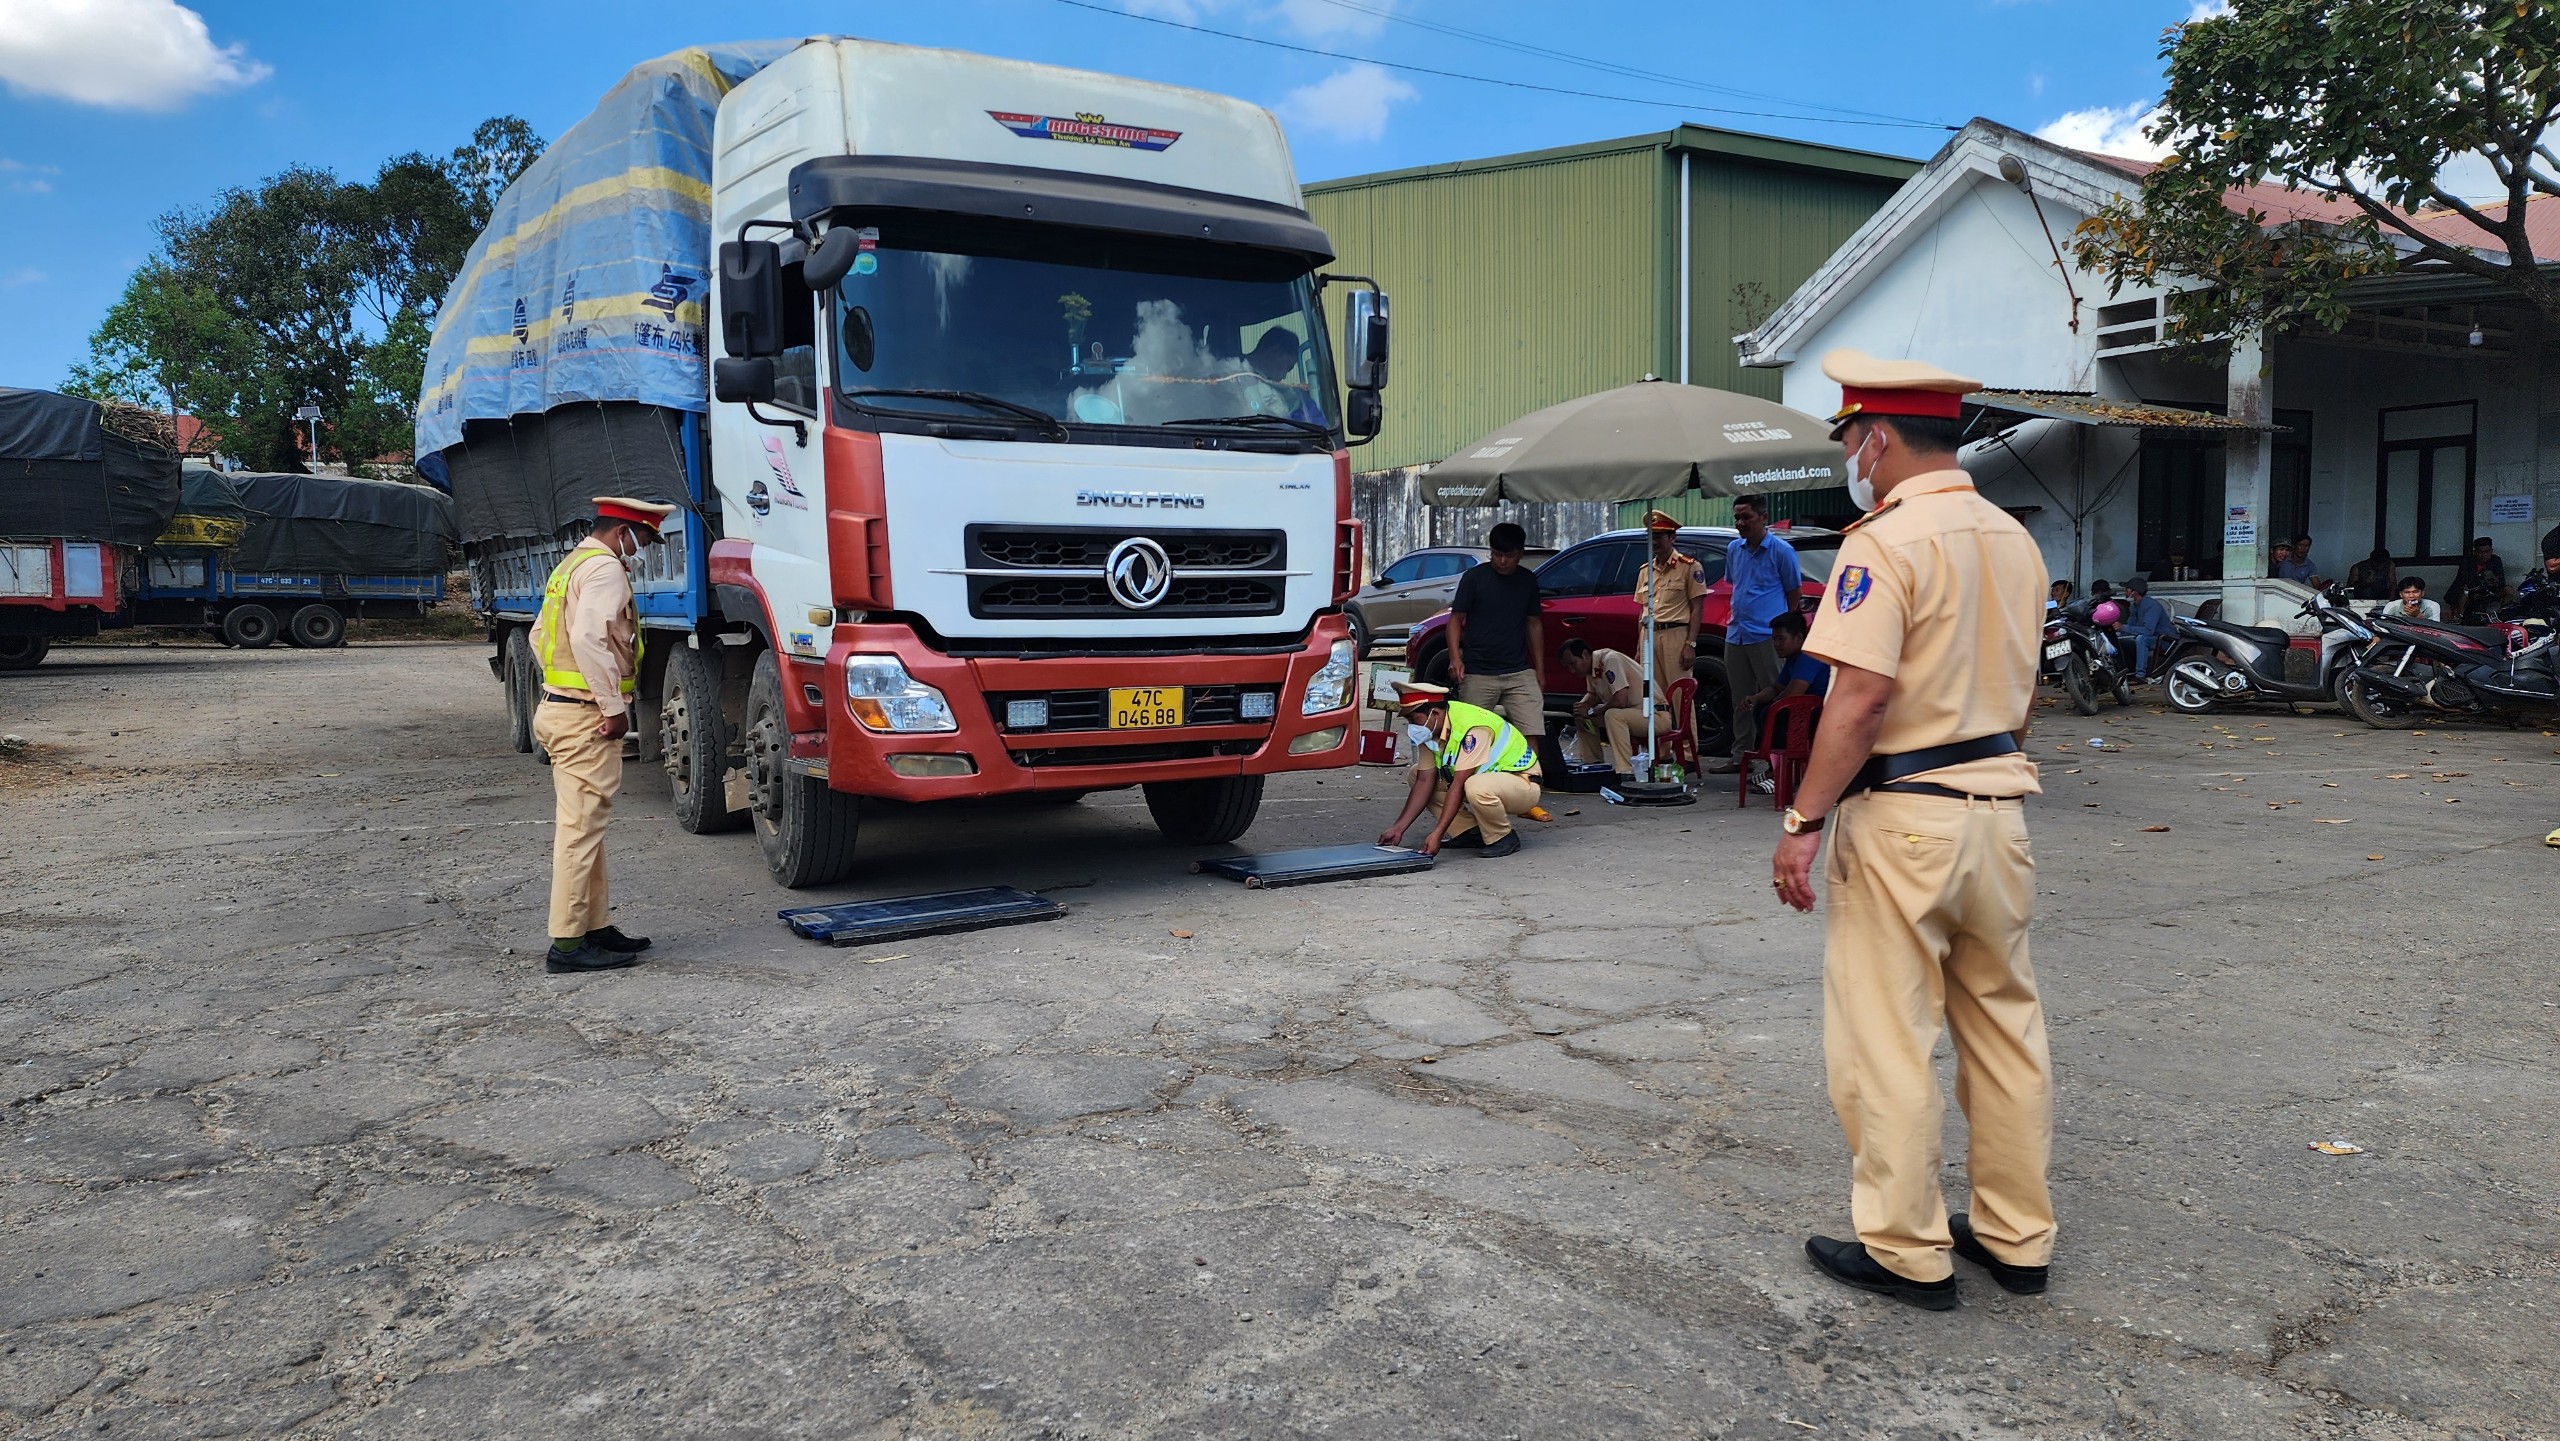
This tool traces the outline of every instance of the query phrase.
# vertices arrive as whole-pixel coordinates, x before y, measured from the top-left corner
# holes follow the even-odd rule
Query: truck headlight
[[[1315,715],[1343,708],[1349,704],[1355,680],[1355,645],[1350,639],[1332,642],[1328,660],[1308,681],[1301,714]]]
[[[849,710],[858,722],[870,731],[895,734],[950,732],[959,729],[946,697],[938,690],[915,680],[894,656],[852,656],[846,661],[845,679]]]

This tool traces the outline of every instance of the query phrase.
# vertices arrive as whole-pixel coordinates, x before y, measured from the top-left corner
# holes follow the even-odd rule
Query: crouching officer
[[[1853,1155],[1852,1241],[1812,1237],[1808,1257],[1833,1279],[1935,1311],[1958,1305],[1951,1250],[2015,1293],[2042,1292],[2056,1230],[2046,1179],[2052,1139],[2050,1057],[2027,937],[2035,886],[2022,800],[2041,787],[2021,748],[2033,702],[2048,574],[2037,546],[2017,521],[1979,496],[1955,455],[1963,434],[1962,397],[1981,385],[1916,361],[1884,361],[1843,349],[1824,357],[1823,371],[1844,387],[1832,434],[1845,448],[1850,495],[1868,514],[1847,533],[1804,649],[1836,667],[1821,727],[1772,864],[1779,899],[1803,911],[1816,906],[1809,868],[1828,829],[1824,1044],[1830,1095]],[[1970,1123],[1970,1214],[1948,1215],[1939,1184],[1943,1102],[1930,1056],[1942,1027],[1953,1035],[1957,1098]]]
[[[619,497],[597,497],[594,529],[550,574],[530,639],[542,676],[543,697],[534,719],[534,735],[550,758],[556,802],[547,971],[561,973],[632,966],[650,941],[626,935],[609,923],[609,896],[602,840],[623,770],[622,743],[630,728],[629,703],[634,694],[641,650],[636,603],[626,566],[648,545],[660,543],[660,528],[675,506]]]
[[[1485,858],[1517,854],[1521,844],[1510,817],[1534,813],[1540,800],[1539,770],[1534,743],[1500,714],[1451,699],[1447,688],[1422,682],[1397,685],[1397,706],[1404,713],[1415,752],[1408,798],[1397,819],[1380,837],[1380,845],[1396,846],[1410,825],[1429,808],[1437,807],[1436,818],[1418,849],[1434,857],[1444,845],[1479,848]]]

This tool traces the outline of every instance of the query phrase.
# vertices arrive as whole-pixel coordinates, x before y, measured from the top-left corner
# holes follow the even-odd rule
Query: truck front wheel
[[[825,782],[788,769],[790,732],[782,697],[778,660],[770,650],[757,658],[747,700],[745,746],[751,808],[760,849],[770,874],[785,888],[796,889],[829,884],[844,878],[853,869],[859,820],[858,798],[831,790]]]
[[[1142,789],[1148,807],[1163,836],[1178,845],[1201,846],[1229,843],[1243,834],[1255,820],[1264,788],[1264,779],[1261,775],[1145,784]]]
[[[670,779],[678,825],[691,834],[709,834],[733,830],[744,822],[745,814],[727,806],[725,776],[728,766],[728,728],[721,708],[722,668],[716,653],[687,647],[674,650],[665,673],[665,692],[659,708],[660,750]]]
[[[223,637],[232,646],[245,649],[261,649],[272,645],[278,635],[279,624],[274,612],[261,604],[241,604],[233,607],[222,616],[221,626]]]
[[[50,642],[46,636],[0,636],[0,671],[30,670],[39,665],[49,652]]]

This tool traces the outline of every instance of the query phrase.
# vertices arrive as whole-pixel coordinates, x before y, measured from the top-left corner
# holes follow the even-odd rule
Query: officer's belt
[[[2014,734],[2005,732],[1906,752],[1872,755],[1843,790],[1843,797],[1906,781],[1909,777],[1963,763],[2015,753],[2019,750]]]
[[[588,697],[577,697],[546,691],[544,697],[546,702],[590,706],[596,705],[595,701]]]

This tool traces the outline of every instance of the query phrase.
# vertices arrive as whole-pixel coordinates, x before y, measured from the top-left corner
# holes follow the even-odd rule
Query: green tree
[[[2151,137],[2173,148],[2132,198],[2112,204],[2078,228],[2074,243],[2080,265],[2103,273],[2114,285],[2200,283],[2176,308],[2173,335],[2210,346],[2257,326],[2343,325],[2350,281],[2415,263],[2485,279],[2560,321],[2560,284],[2542,272],[2525,227],[2528,200],[2560,193],[2560,162],[2545,136],[2560,113],[2560,9],[2537,0],[2234,0],[2228,13],[2171,27],[2163,39],[2168,84]],[[2264,212],[2236,213],[2225,201],[2236,188],[2269,183],[2334,202],[2334,219],[2269,224]],[[2484,167],[2502,198],[2477,205],[2447,179],[2457,164]]]

